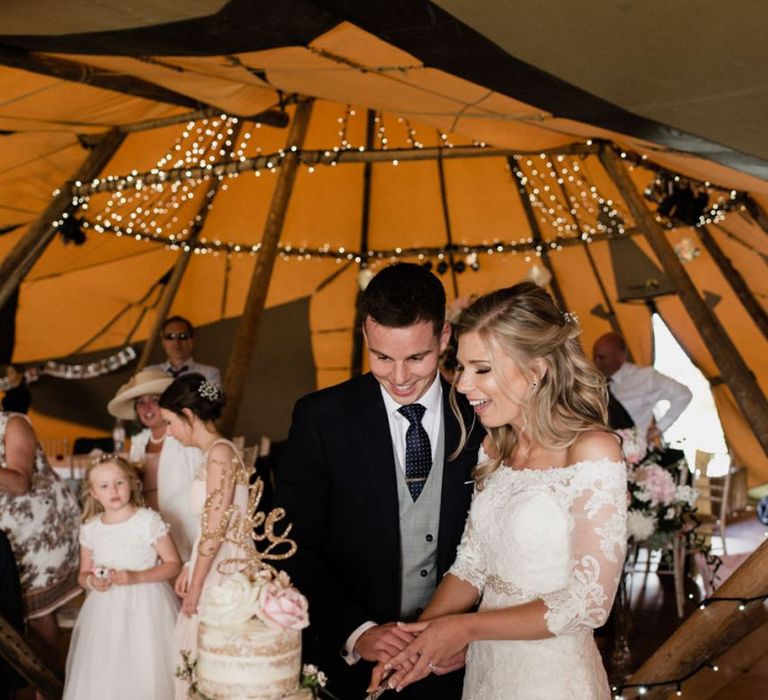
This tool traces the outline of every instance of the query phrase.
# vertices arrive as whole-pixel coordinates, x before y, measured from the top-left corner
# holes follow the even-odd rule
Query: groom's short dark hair
[[[363,324],[368,316],[378,324],[392,328],[400,328],[409,326],[419,322],[427,321],[433,324],[435,335],[439,335],[444,325],[446,300],[445,291],[440,280],[423,266],[410,263],[398,263],[382,269],[370,282],[362,295],[361,306]]]

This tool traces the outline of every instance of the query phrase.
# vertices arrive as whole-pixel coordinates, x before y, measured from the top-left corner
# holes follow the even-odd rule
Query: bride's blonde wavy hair
[[[511,393],[506,394],[522,407],[525,428],[533,441],[550,448],[568,448],[582,433],[607,426],[607,393],[603,376],[585,356],[578,340],[580,329],[575,316],[561,312],[546,292],[532,282],[525,282],[483,295],[462,312],[455,325],[456,338],[470,332],[477,332],[489,351],[491,367],[501,388],[509,385],[494,359],[499,352],[507,356],[531,383],[536,380],[537,384],[522,398]],[[482,488],[485,479],[513,456],[519,440],[517,429],[511,425],[487,429],[494,446],[494,455],[487,461],[478,465],[474,473],[478,489]],[[456,386],[461,375],[458,371],[451,390],[451,403],[462,427],[462,435],[458,453],[465,445],[468,429],[456,402]],[[536,376],[532,368],[536,359],[543,360],[546,370],[541,377]]]

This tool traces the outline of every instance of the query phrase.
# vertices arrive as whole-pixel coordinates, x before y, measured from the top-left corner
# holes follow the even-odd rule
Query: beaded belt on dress
[[[488,576],[485,583],[486,587],[495,593],[522,600],[531,600],[537,597],[535,593],[522,589],[494,574]]]

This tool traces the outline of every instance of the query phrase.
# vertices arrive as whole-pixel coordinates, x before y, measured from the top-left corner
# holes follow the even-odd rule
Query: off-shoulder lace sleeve
[[[581,627],[596,628],[604,624],[609,614],[621,575],[626,549],[626,474],[624,465],[606,461],[594,465],[594,469],[580,470],[572,485],[574,497],[570,510],[571,568],[568,582],[564,588],[541,596],[548,609],[545,615],[548,630],[555,635],[570,633]]]
[[[485,551],[481,541],[477,535],[474,524],[471,510],[458,548],[456,560],[448,572],[476,587],[479,594],[484,590],[487,572]]]

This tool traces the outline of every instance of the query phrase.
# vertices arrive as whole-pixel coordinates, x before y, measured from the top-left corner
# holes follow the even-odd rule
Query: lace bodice
[[[451,573],[474,585],[482,595],[481,609],[506,607],[541,598],[547,607],[546,626],[553,635],[563,635],[601,626],[608,616],[621,573],[626,547],[626,474],[624,464],[603,460],[595,462],[581,462],[568,467],[542,470],[518,470],[502,467],[487,479],[483,490],[475,493],[464,534]]]
[[[156,566],[158,556],[153,544],[170,530],[157,512],[146,508],[138,508],[136,513],[124,522],[111,524],[103,523],[100,515],[96,516],[81,526],[80,543],[92,552],[92,560],[95,565],[122,570],[145,570]]]

